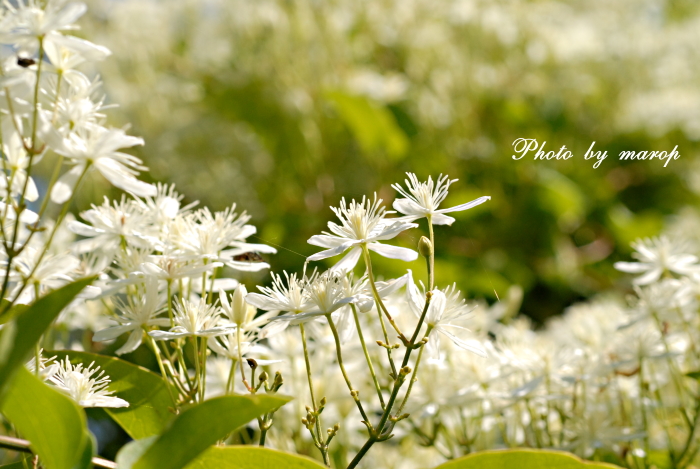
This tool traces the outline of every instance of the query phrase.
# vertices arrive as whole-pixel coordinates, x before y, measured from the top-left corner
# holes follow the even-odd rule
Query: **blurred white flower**
[[[125,131],[121,129],[106,128],[96,125],[87,125],[73,131],[64,139],[60,148],[55,148],[56,153],[67,157],[76,165],[59,179],[54,186],[51,195],[52,202],[63,203],[71,197],[76,182],[88,164],[99,172],[116,187],[138,196],[155,196],[157,192],[156,187],[135,179],[139,172],[147,169],[139,158],[117,150],[132,147],[144,143],[141,138],[126,135]]]
[[[700,267],[697,256],[688,253],[689,249],[688,243],[671,239],[665,236],[656,238],[648,238],[635,241],[632,245],[636,252],[631,255],[640,261],[638,262],[617,262],[613,265],[618,270],[629,273],[641,273],[642,275],[632,281],[637,285],[647,285],[658,280],[663,274],[672,272],[681,275],[689,275],[700,271]]]
[[[431,290],[432,297],[424,320],[425,325],[435,330],[436,334],[431,333],[427,346],[433,355],[439,355],[440,338],[439,334],[443,335],[460,348],[470,351],[481,356],[486,357],[485,349],[479,341],[474,339],[463,339],[454,334],[471,333],[468,329],[451,323],[471,313],[460,293],[454,285],[446,288],[444,292],[437,289]],[[407,281],[407,301],[411,309],[419,319],[426,304],[426,293],[420,291],[413,281],[411,274]]]
[[[118,324],[96,332],[93,337],[93,341],[99,342],[113,339],[124,333],[129,333],[129,337],[124,345],[114,352],[119,355],[132,352],[138,348],[142,341],[144,329],[150,326],[169,326],[171,321],[167,318],[157,318],[156,316],[163,311],[164,299],[159,293],[157,280],[149,277],[143,286],[144,294],[137,296],[128,296],[126,303],[119,300],[114,300],[119,311],[115,318]]]

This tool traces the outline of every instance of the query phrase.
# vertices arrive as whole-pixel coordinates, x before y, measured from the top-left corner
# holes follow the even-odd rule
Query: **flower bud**
[[[247,290],[243,284],[239,284],[235,290],[232,299],[231,307],[232,315],[231,319],[236,325],[240,326],[246,323],[247,318],[248,306],[245,300],[247,294]]]
[[[430,258],[433,252],[433,247],[431,242],[426,236],[422,236],[419,241],[418,246],[418,250],[421,255],[426,258]]]

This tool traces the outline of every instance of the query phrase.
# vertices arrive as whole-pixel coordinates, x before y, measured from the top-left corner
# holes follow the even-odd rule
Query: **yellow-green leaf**
[[[569,453],[558,451],[527,449],[520,449],[516,450],[503,450],[479,452],[456,459],[436,467],[435,469],[510,469],[514,468],[521,469],[619,469],[619,467],[611,464],[587,461],[582,460],[574,455]]]
[[[306,457],[265,448],[250,446],[229,446],[227,447],[211,447],[185,468],[188,469],[209,469],[214,468],[223,469],[321,469],[326,467],[311,459]]]
[[[32,451],[39,456],[45,469],[73,469],[90,467],[90,458],[85,459],[85,450],[89,442],[85,413],[73,400],[44,383],[22,366],[16,372],[1,409],[3,414],[17,429],[22,437],[29,440]]]

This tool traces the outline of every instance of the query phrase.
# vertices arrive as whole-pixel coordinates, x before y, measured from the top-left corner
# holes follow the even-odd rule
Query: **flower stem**
[[[328,448],[321,440],[321,420],[316,403],[310,364],[307,342],[304,325],[300,323],[300,330],[302,341],[305,363],[307,376],[312,404],[316,419],[315,424],[317,437],[313,437],[318,441],[316,445],[321,453],[326,466],[330,467],[330,461],[328,453]],[[312,437],[314,436],[312,432]]]
[[[330,314],[325,314],[334,337],[334,338],[338,363],[345,381],[356,404],[365,422],[366,422],[371,432],[371,424],[367,415],[364,410],[361,402],[359,398],[359,391],[354,389],[344,366],[341,350],[341,346],[338,332]]]
[[[365,341],[358,315],[356,307],[354,304],[350,304],[353,313],[354,319],[363,351],[369,368],[370,372],[382,409],[386,408],[383,396],[380,385],[377,378]]]
[[[383,302],[377,290],[372,269],[371,261],[369,251],[366,244],[362,244],[363,252],[367,269],[369,281],[381,316],[381,311],[383,311],[392,326],[398,334],[402,342],[406,343],[407,339],[401,331],[386,307]],[[387,345],[389,345],[388,341],[388,337],[386,337]]]

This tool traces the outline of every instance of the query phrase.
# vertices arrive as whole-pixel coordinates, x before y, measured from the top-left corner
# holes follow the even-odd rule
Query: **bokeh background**
[[[234,202],[250,213],[259,229],[257,241],[282,246],[269,260],[275,270],[299,271],[305,257],[318,250],[305,241],[324,229],[341,197],[358,198],[375,192],[389,204],[396,195],[390,184],[403,181],[406,170],[417,173],[421,179],[443,173],[461,181],[452,186],[446,207],[488,194],[493,200],[458,216],[452,229],[437,228],[438,284],[455,281],[468,295],[494,301],[516,283],[524,292],[522,311],[540,321],[580,299],[625,281],[611,266],[615,260],[628,259],[633,239],[657,234],[681,210],[694,210],[700,193],[700,2],[689,0],[89,0],[89,16],[81,21],[84,36],[109,47],[115,54],[100,65],[109,102],[121,104],[109,114],[117,125],[133,124],[131,132],[147,140],[138,153],[152,170],[146,178],[174,183],[187,197],[219,210]],[[512,160],[512,142],[521,136],[546,141],[548,150],[565,145],[576,155],[569,161]],[[665,167],[657,161],[619,162],[616,155],[622,150],[670,150],[677,145],[682,157]],[[597,169],[582,158],[592,141],[611,156]],[[81,206],[102,196],[106,186],[95,178]],[[413,230],[397,241],[412,248],[419,235]],[[270,279],[264,274],[247,280],[263,283]],[[399,266],[381,265],[388,276]],[[420,261],[409,267],[424,273]]]

